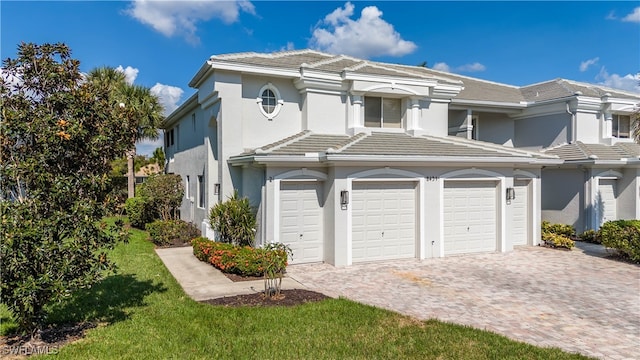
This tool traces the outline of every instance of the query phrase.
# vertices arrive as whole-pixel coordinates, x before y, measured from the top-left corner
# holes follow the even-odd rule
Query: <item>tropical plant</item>
[[[242,246],[253,246],[255,234],[256,220],[254,211],[251,207],[247,197],[240,198],[236,189],[233,195],[226,201],[217,204],[211,209],[209,219],[211,225],[216,232],[221,242],[230,243]]]
[[[165,160],[166,160],[164,152],[162,147],[159,147],[154,150],[151,160],[157,163],[160,169],[163,170],[165,166]]]
[[[101,279],[112,266],[107,258],[106,250],[127,236],[120,222],[111,227],[100,222],[105,212],[104,202],[109,192],[109,163],[134,145],[132,134],[138,128],[130,113],[118,106],[108,89],[101,84],[85,81],[79,69],[81,62],[71,57],[71,50],[63,43],[40,45],[23,43],[18,46],[17,58],[3,60],[0,93],[1,120],[0,125],[0,264],[0,301],[8,307],[19,324],[21,330],[34,336],[44,323],[46,305],[67,296],[75,289],[89,286]]]
[[[282,279],[288,264],[288,260],[292,255],[292,251],[289,246],[281,243],[269,243],[264,247],[265,253],[263,257],[264,279],[264,296],[271,298],[281,298],[281,289]]]
[[[134,143],[143,139],[149,139],[156,140],[159,136],[158,129],[163,118],[163,109],[157,97],[151,93],[150,89],[142,86],[128,84],[123,72],[113,68],[107,67],[102,67],[91,70],[87,76],[87,81],[105,87],[109,90],[111,98],[115,100],[120,107],[125,110],[124,112],[128,118],[127,120],[136,124],[129,135]],[[135,149],[135,145],[127,150],[128,178],[128,198],[135,196],[135,171],[134,167]]]

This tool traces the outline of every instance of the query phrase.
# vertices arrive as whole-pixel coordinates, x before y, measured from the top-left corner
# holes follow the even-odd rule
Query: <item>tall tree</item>
[[[129,120],[136,122],[136,130],[133,134],[132,139],[134,143],[143,139],[150,139],[154,140],[159,137],[159,133],[158,129],[163,118],[163,109],[157,97],[151,93],[149,89],[145,87],[136,85],[128,84],[123,73],[113,68],[107,67],[101,67],[90,71],[87,77],[87,81],[106,86],[110,89],[111,95],[117,101],[119,106],[124,109],[127,115],[131,117]],[[128,198],[135,196],[135,173],[134,160],[136,153],[135,146],[127,151],[128,181]]]
[[[0,302],[6,304],[16,318],[21,329],[32,334],[43,325],[46,304],[68,295],[73,289],[89,286],[100,279],[110,266],[105,250],[126,234],[120,224],[106,232],[100,222],[104,214],[103,203],[108,195],[110,162],[134,146],[137,123],[131,112],[119,106],[109,87],[85,81],[79,70],[79,61],[72,58],[70,49],[65,44],[19,44],[16,59],[3,60],[0,93],[0,124]]]

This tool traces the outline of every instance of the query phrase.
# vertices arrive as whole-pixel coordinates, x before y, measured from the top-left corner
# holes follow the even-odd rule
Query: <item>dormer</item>
[[[640,102],[636,99],[621,98],[613,97],[610,93],[606,93],[601,97],[602,105],[602,143],[612,145],[619,142],[633,142],[632,125],[632,115],[640,106]]]
[[[345,70],[342,74],[343,79],[350,83],[348,94],[351,108],[348,114],[347,127],[349,134],[368,133],[372,131],[421,133],[442,136],[447,136],[448,117],[447,110],[449,102],[462,90],[462,83],[448,83],[435,79],[394,76],[389,72],[383,75],[373,75],[368,72],[380,72],[384,70],[365,63],[357,69]]]

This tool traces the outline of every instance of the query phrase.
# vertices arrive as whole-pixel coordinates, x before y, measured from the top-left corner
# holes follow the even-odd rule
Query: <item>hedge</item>
[[[599,230],[601,242],[603,246],[613,249],[621,256],[629,259],[634,262],[640,263],[640,220],[618,220],[604,223]]]
[[[194,224],[186,222],[182,220],[157,220],[153,222],[146,224],[145,228],[149,233],[151,241],[155,244],[160,246],[175,245],[179,246],[189,244],[193,238],[201,237],[201,232]]]
[[[288,264],[286,251],[278,250],[268,250],[246,246],[238,246],[227,243],[215,242],[203,237],[192,239],[193,253],[200,260],[211,264],[223,272],[245,276],[263,276],[267,264],[274,263],[274,257],[278,257],[285,267]]]

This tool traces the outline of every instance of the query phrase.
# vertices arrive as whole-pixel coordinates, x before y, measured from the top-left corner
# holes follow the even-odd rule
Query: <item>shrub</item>
[[[574,241],[569,238],[575,235],[575,230],[572,225],[560,224],[552,224],[547,221],[542,221],[542,241],[548,246],[556,248],[563,248],[570,249],[574,247],[575,245]]]
[[[149,206],[153,208],[159,218],[163,220],[172,220],[177,218],[177,208],[181,205],[184,194],[184,189],[182,179],[179,175],[171,174],[157,174],[151,176],[139,187],[137,196],[146,198]]]
[[[551,247],[558,248],[564,248],[569,249],[573,248],[575,244],[574,241],[563,235],[551,233],[542,233],[542,239],[546,245]]]
[[[192,240],[193,251],[195,256],[200,260],[211,264],[225,273],[237,274],[243,276],[261,276],[265,275],[265,266],[270,263],[279,264],[283,271],[287,264],[287,254],[275,249],[254,248],[247,246],[238,246],[231,244],[212,241],[206,238],[201,237]]]
[[[566,224],[552,224],[547,221],[542,221],[542,233],[546,232],[565,236],[569,238],[575,235],[576,232],[574,227],[570,225]]]
[[[237,189],[227,201],[216,204],[211,210],[209,218],[211,225],[218,235],[220,241],[241,246],[253,246],[255,233],[256,219],[254,212],[249,203],[249,200],[245,197],[239,199]]]
[[[201,234],[198,228],[194,224],[186,222],[182,220],[157,220],[153,222],[146,224],[145,228],[149,233],[151,242],[159,246],[178,245],[178,246],[190,243],[192,239],[199,237]]]
[[[264,277],[264,282],[265,288],[264,293],[266,297],[270,297],[279,298],[281,294],[281,288],[282,278],[286,270],[286,267],[288,263],[288,258],[292,255],[292,251],[290,247],[281,243],[269,243],[265,248],[266,253],[263,257]]]
[[[600,229],[602,245],[616,250],[619,255],[635,262],[640,262],[640,220],[618,220],[604,223]]]
[[[579,235],[579,237],[582,241],[599,244],[601,243],[601,235],[599,231],[596,231],[591,229],[585,231]]]
[[[149,202],[147,198],[143,197],[134,197],[126,200],[125,205],[125,210],[132,226],[137,228],[144,229],[145,225],[153,221],[156,217],[155,211]]]

